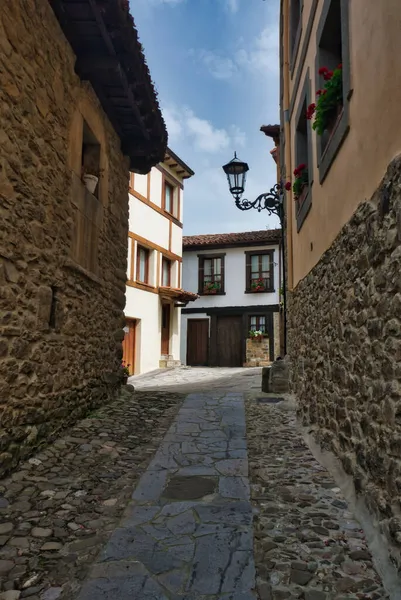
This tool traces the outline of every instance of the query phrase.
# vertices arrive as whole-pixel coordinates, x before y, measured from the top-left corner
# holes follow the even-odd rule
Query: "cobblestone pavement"
[[[116,528],[131,495],[133,487],[147,466],[175,415],[183,398],[179,395],[153,392],[132,394],[127,386],[117,401],[93,413],[70,430],[62,437],[20,466],[8,479],[0,480],[0,600],[13,600],[27,598],[34,600],[55,600],[75,597],[81,581],[88,573],[89,568],[110,534]]]
[[[389,597],[384,590],[372,562],[372,557],[360,525],[348,508],[347,504],[331,476],[314,458],[297,430],[294,409],[286,402],[275,405],[261,404],[249,399],[247,406],[247,432],[250,462],[251,496],[257,512],[254,523],[255,533],[255,554],[257,569],[257,588],[261,600],[304,598],[306,600],[365,600],[370,599],[383,600]],[[401,592],[394,592],[393,600],[401,599]]]
[[[235,393],[219,394],[210,393],[189,395],[133,495],[133,500],[120,527],[113,533],[78,600],[120,599],[189,600],[201,599],[256,600],[253,590],[255,582],[253,555],[252,509],[249,498],[248,470],[245,435],[245,415],[242,394]]]
[[[239,391],[248,392],[253,389],[260,390],[261,368],[223,368],[181,367],[179,368],[164,370],[158,370],[151,373],[130,378],[129,382],[133,384],[137,390],[156,390],[161,389],[171,391],[178,391],[181,393],[192,393],[196,391],[211,391],[220,390],[224,392],[229,391]]]
[[[360,526],[328,472],[313,457],[296,428],[295,409],[286,402],[274,405],[256,403],[256,396],[265,397],[260,391],[260,369],[192,369],[180,368],[133,379],[137,392],[134,396],[127,385],[118,401],[96,412],[17,469],[9,479],[0,481],[0,600],[143,600],[210,600],[214,598],[236,600],[275,600],[299,598],[306,600],[387,599]],[[247,478],[247,452],[243,398],[247,398],[246,409],[250,487]],[[179,412],[182,400],[189,391],[198,392],[187,398]],[[401,600],[401,593],[395,592],[390,600]]]

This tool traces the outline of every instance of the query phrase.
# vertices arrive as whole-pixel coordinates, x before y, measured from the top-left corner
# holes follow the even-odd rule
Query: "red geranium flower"
[[[333,76],[333,71],[326,71],[323,76],[325,81],[329,81]]]
[[[322,95],[323,91],[324,90],[320,89],[318,91],[317,89],[316,95],[318,96]]]
[[[337,67],[337,69],[340,69],[341,71],[342,67],[342,63],[340,63]]]
[[[297,176],[299,175],[299,170],[297,167],[294,171],[294,175]]]
[[[290,182],[286,182],[285,187],[286,190],[289,191],[291,190],[291,184]]]
[[[316,108],[316,104],[314,103],[313,103],[309,105],[306,112],[306,116],[308,120],[312,120],[311,119],[315,112]]]
[[[318,75],[323,75],[329,71],[327,67],[321,67],[318,72],[320,74]]]
[[[306,168],[306,164],[304,163],[300,164],[298,167],[298,171],[300,172]]]

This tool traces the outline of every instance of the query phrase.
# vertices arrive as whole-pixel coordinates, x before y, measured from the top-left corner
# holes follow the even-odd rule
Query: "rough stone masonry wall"
[[[81,82],[74,71],[75,57],[60,28],[48,0],[3,0],[0,4],[0,369],[0,475],[39,444],[76,420],[88,410],[109,400],[118,386],[125,285],[128,197],[128,164],[121,154],[119,141],[90,86]],[[72,173],[68,166],[69,135],[74,113],[83,97],[103,123],[108,155],[108,199],[99,233],[99,278],[92,278],[69,265],[74,232],[74,215],[72,211]],[[55,327],[49,328],[49,319],[52,285],[57,288]]]
[[[254,367],[267,366],[271,364],[269,357],[269,339],[267,336],[259,340],[252,338],[247,338],[246,343],[246,360],[245,367]]]
[[[352,475],[358,492],[363,492],[371,509],[376,512],[383,529],[392,541],[401,549],[401,521],[399,517],[401,506],[401,158],[397,157],[390,165],[383,181],[371,200],[363,202],[315,267],[291,294],[289,310],[289,350],[291,361],[291,384],[299,402],[299,408],[304,424],[314,427],[321,445],[327,446],[339,456],[347,473]],[[399,551],[395,550],[395,559],[401,564]]]

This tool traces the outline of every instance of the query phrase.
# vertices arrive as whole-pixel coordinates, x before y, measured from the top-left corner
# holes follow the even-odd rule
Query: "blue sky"
[[[244,197],[252,199],[275,184],[276,170],[269,151],[274,147],[272,141],[259,131],[260,125],[279,123],[279,69],[278,46],[279,0],[131,0],[131,8],[159,98],[169,135],[169,147],[195,171],[195,176],[186,181],[184,195],[184,234],[189,235],[201,233],[236,232],[278,226],[277,219],[254,210],[243,212],[235,208],[224,173],[220,167],[232,158],[235,150],[240,158],[248,163],[250,168]]]

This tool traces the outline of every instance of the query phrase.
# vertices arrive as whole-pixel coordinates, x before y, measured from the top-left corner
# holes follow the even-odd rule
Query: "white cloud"
[[[170,143],[187,140],[195,150],[214,154],[233,146],[240,147],[245,145],[245,134],[236,125],[232,125],[228,130],[216,128],[211,122],[196,115],[190,108],[184,107],[181,108],[170,106],[163,110],[163,114],[166,124],[169,136]]]
[[[260,34],[253,45],[249,50],[242,48],[237,51],[235,55],[237,65],[251,70],[272,72],[276,74],[279,70],[279,42],[277,28],[268,26]]]
[[[268,25],[253,42],[249,44],[249,48],[244,47],[245,42],[242,37],[239,41],[240,46],[234,53],[232,58],[204,49],[199,51],[191,50],[190,55],[196,57],[208,70],[213,77],[217,79],[224,80],[230,79],[241,70],[245,70],[258,73],[262,72],[277,75],[279,71],[279,42],[277,28]]]
[[[223,80],[230,79],[235,73],[238,69],[237,65],[231,58],[227,57],[223,57],[218,55],[211,51],[203,50],[199,50],[198,56],[201,61],[208,69],[214,78]],[[191,52],[191,53],[196,55],[196,52]]]

